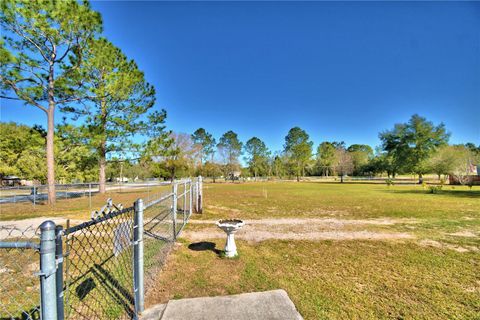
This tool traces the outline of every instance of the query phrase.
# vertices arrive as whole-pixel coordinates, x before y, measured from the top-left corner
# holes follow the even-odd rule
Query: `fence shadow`
[[[21,315],[19,316],[6,317],[2,316],[1,315],[0,320],[39,320],[41,319],[40,310],[40,306],[36,306],[27,311],[23,311]]]
[[[134,298],[131,293],[130,294],[131,289],[124,288],[120,282],[107,270],[101,266],[103,265],[95,264],[93,270],[92,268],[93,273],[97,275],[100,280],[101,284],[106,287],[106,290],[118,305],[121,305],[128,316],[133,318],[135,312],[133,308],[134,304]]]

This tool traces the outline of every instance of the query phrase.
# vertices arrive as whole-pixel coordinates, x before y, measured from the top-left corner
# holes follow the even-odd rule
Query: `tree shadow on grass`
[[[480,190],[440,190],[435,192],[437,193],[431,193],[428,189],[426,190],[385,190],[385,192],[393,193],[406,194],[422,194],[436,196],[434,195],[448,196],[458,198],[472,198],[472,199],[476,198],[480,199]]]
[[[221,256],[223,252],[222,250],[216,249],[216,244],[212,242],[201,241],[203,242],[191,243],[188,247],[189,249],[195,251],[210,251],[214,252],[217,256]]]

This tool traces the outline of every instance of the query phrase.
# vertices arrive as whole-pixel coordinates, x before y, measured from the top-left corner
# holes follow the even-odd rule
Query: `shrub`
[[[433,194],[435,194],[439,192],[442,188],[444,186],[440,185],[431,185],[433,186],[429,186],[429,192]]]
[[[390,187],[390,186],[394,185],[394,180],[391,178],[387,178],[385,181],[388,187]]]

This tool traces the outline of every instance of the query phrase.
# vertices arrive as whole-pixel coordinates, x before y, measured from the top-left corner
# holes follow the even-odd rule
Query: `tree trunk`
[[[105,153],[103,152],[102,151],[100,156],[99,163],[99,193],[101,194],[105,194],[106,192],[106,164]]]
[[[101,102],[101,120],[102,132],[103,136],[100,144],[99,157],[100,155],[99,164],[99,194],[106,194],[106,173],[105,175],[106,167],[106,135],[107,116],[106,103],[105,98],[102,98]]]
[[[341,183],[344,183],[344,176],[345,175],[341,174]]]
[[[418,184],[422,184],[423,182],[423,174],[419,173],[419,177]]]
[[[48,98],[49,106],[47,112],[47,135],[46,148],[47,172],[48,194],[48,204],[53,205],[56,203],[55,176],[55,166],[54,143],[54,114],[55,110],[54,89],[55,84],[54,79],[54,62],[56,55],[56,49],[54,49],[54,53],[52,55],[52,59],[50,63],[49,69],[48,82]]]
[[[54,146],[54,112],[55,104],[52,98],[49,104],[50,104],[47,114],[47,131],[46,148],[47,172],[48,194],[48,204],[54,205],[56,201],[55,176],[55,169]]]

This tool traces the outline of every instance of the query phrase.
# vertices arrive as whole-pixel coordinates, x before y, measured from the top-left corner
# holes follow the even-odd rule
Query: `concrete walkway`
[[[225,319],[234,320],[301,320],[303,319],[284,290],[272,290],[272,291],[249,293],[227,296],[194,298],[175,300],[171,300],[165,304],[156,305],[150,308],[143,313],[140,320],[221,320]]]

